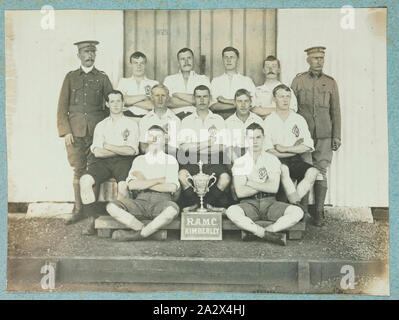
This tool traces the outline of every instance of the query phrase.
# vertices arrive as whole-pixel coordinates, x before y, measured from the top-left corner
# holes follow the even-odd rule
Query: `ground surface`
[[[389,255],[388,243],[389,239],[388,221],[376,221],[372,224],[364,223],[352,223],[329,219],[327,219],[325,228],[317,228],[308,224],[303,240],[289,240],[286,248],[262,242],[241,242],[239,232],[224,232],[223,241],[180,241],[177,232],[168,232],[168,239],[164,241],[150,241],[119,243],[107,238],[103,239],[95,236],[87,237],[80,234],[86,220],[70,226],[65,226],[62,219],[23,219],[9,219],[8,226],[8,256],[33,256],[37,257],[72,256],[144,256],[177,257],[232,258],[248,258],[301,260],[334,260],[339,259],[362,260],[383,260],[388,259]]]

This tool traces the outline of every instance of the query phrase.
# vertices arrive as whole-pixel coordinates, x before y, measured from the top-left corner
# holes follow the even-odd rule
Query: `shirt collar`
[[[208,113],[205,119],[211,118],[211,119],[215,118],[215,114],[209,109],[208,108]],[[195,119],[199,119],[200,118],[196,110],[193,114],[193,115]]]
[[[315,77],[320,78],[323,74],[322,70],[320,73],[316,73],[309,69],[309,74],[312,78]]]
[[[92,66],[88,68],[83,66],[82,64],[80,67],[80,73],[85,72],[83,73],[87,73],[86,74],[91,72],[91,71],[95,70],[94,65],[92,65]]]
[[[247,123],[250,120],[255,118],[255,114],[254,113],[250,111],[249,114],[249,115],[246,121]],[[237,121],[241,123],[242,123],[242,120],[238,118],[237,113],[235,112],[232,117],[232,120]]]
[[[193,70],[191,70],[189,76],[189,78],[193,77],[195,75],[195,71]],[[183,76],[182,72],[180,69],[178,73],[182,78]]]
[[[175,114],[168,108],[167,109],[165,114],[164,114],[162,118],[166,118],[164,117],[168,118],[172,116],[173,115]],[[156,115],[154,109],[153,109],[148,113],[150,116],[154,116],[158,117],[158,115]]]

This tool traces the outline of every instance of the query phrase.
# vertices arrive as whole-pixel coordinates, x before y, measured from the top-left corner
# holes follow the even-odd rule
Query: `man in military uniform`
[[[66,221],[67,225],[82,219],[82,205],[80,194],[79,180],[85,171],[87,166],[88,156],[90,153],[89,148],[92,143],[93,134],[96,124],[105,118],[104,105],[104,101],[106,96],[113,88],[108,76],[103,72],[98,70],[94,67],[94,63],[96,55],[96,45],[100,43],[97,41],[82,41],[73,44],[78,46],[78,53],[77,55],[81,62],[81,66],[77,70],[69,72],[66,76],[63,83],[58,103],[57,120],[57,124],[59,136],[65,138],[68,160],[74,171],[73,183],[75,202],[72,218]]]
[[[313,223],[318,226],[323,226],[324,208],[324,203],[327,191],[327,169],[331,163],[333,151],[337,151],[341,144],[341,118],[338,88],[335,80],[322,72],[326,48],[320,46],[306,49],[307,57],[307,61],[310,67],[308,71],[297,75],[294,79],[291,86],[297,98],[298,104],[298,113],[304,117],[308,124],[309,130],[314,141],[314,151],[312,154],[313,165],[320,171],[314,186],[315,200],[315,211],[313,214]]]

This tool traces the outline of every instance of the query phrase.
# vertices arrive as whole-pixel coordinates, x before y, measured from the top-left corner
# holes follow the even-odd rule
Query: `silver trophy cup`
[[[199,166],[199,173],[193,176],[191,176],[191,175],[187,178],[188,182],[193,189],[196,194],[200,197],[200,208],[196,212],[203,213],[207,212],[207,209],[204,208],[203,203],[203,198],[209,190],[210,187],[216,183],[217,179],[214,173],[210,175],[203,173],[202,168],[203,164],[200,160],[198,164]],[[191,179],[192,183],[189,183]],[[211,182],[210,186],[209,182]]]

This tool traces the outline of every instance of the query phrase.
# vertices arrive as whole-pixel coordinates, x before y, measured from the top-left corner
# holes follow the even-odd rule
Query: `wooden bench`
[[[102,238],[106,238],[111,237],[113,231],[117,229],[128,229],[126,226],[120,223],[110,216],[102,216],[97,218],[95,222],[95,228],[97,231],[97,235]],[[289,240],[297,240],[302,239],[303,234],[306,228],[306,223],[303,220],[287,230],[286,231]],[[159,237],[163,239],[167,237],[167,230],[175,230],[180,231],[180,226],[181,222],[179,218],[163,228],[164,232],[157,235]],[[224,231],[242,231],[229,220],[227,218],[223,218],[222,223],[222,227]],[[256,223],[264,227],[269,225],[273,223],[272,221],[257,221]],[[143,223],[148,223],[148,220],[143,220]]]

